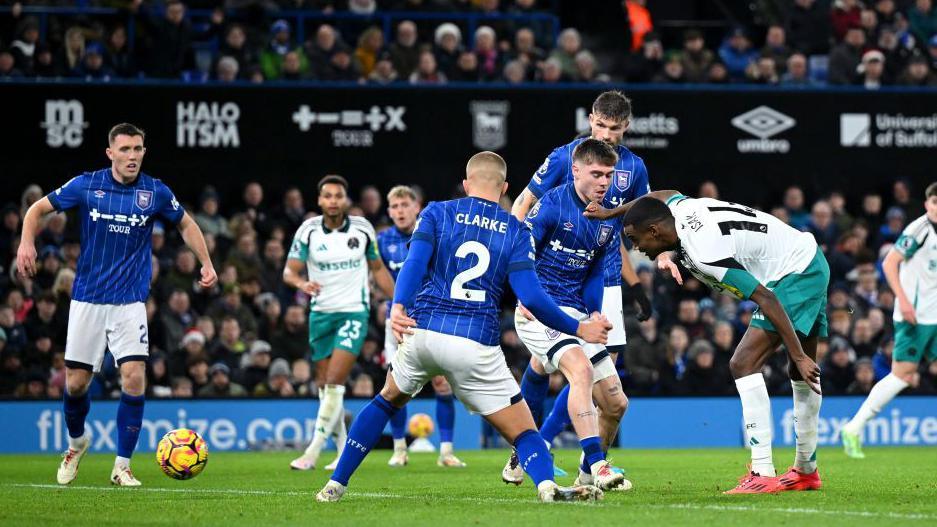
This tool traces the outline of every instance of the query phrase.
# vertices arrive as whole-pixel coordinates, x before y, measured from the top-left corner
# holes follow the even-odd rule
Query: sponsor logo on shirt
[[[630,186],[631,180],[631,171],[625,170],[614,170],[614,181],[616,186],[620,191],[624,191]]]
[[[152,205],[153,195],[153,191],[137,189],[135,192],[135,203],[137,207],[143,210],[149,209]]]
[[[360,246],[360,242],[357,238],[351,237],[353,238],[349,238],[347,242],[348,248],[353,250],[358,248]]]
[[[102,190],[97,190],[94,192],[94,196],[99,199],[104,197],[106,193]]]

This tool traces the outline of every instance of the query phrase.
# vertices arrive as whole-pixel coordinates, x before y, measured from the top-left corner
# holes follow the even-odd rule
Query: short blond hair
[[[500,186],[505,182],[507,169],[506,163],[500,155],[490,151],[484,151],[478,153],[471,157],[466,166],[466,179],[476,178],[485,179],[489,183]]]
[[[392,188],[391,188],[387,195],[388,203],[392,199],[399,199],[410,198],[415,202],[419,202],[417,194],[411,187],[404,185],[398,185]]]

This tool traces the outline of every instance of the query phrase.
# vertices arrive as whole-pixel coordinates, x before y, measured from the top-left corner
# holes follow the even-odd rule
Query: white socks
[[[405,438],[401,438],[399,439],[394,439],[394,450],[397,451],[406,451],[407,449],[407,445],[406,440]]]
[[[772,422],[770,401],[763,376],[760,372],[735,380],[742,404],[746,438],[751,449],[752,471],[762,476],[769,477],[776,476],[772,455]]]
[[[843,429],[854,434],[860,434],[868,421],[877,415],[882,409],[886,405],[903,390],[908,386],[908,383],[891,373],[875,384],[867,398],[863,403],[854,417],[845,425]]]
[[[327,385],[319,390],[320,404],[317,416],[313,440],[305,450],[305,454],[313,464],[317,462],[319,455],[327,440],[335,431],[339,421],[343,416],[343,396],[345,392],[345,385]],[[342,423],[341,433],[344,437],[344,423]],[[344,440],[338,447],[344,447]]]
[[[115,467],[126,468],[128,468],[130,464],[130,458],[123,457],[117,456],[115,459]]]
[[[794,408],[794,428],[796,436],[796,450],[794,467],[804,474],[810,474],[816,471],[816,450],[818,439],[818,417],[822,400],[822,396],[814,392],[805,381],[792,381]]]
[[[87,429],[84,434],[80,437],[74,438],[67,434],[68,444],[69,448],[76,450],[80,450],[81,446],[81,443],[89,439],[88,434],[89,436]]]
[[[337,449],[337,457],[340,457],[343,451],[347,441],[347,429],[344,414],[343,405],[341,405],[342,411],[339,412],[339,417],[333,431],[332,437]]]
[[[449,456],[453,455],[454,451],[453,442],[440,442],[440,456]]]

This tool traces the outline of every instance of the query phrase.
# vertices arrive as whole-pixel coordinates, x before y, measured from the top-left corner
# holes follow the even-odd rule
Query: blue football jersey
[[[402,233],[395,225],[377,234],[377,241],[379,254],[385,266],[396,282],[399,273],[407,256],[409,248],[408,247],[411,235]]]
[[[412,240],[426,241],[434,245],[429,268],[409,314],[421,329],[467,338],[485,345],[497,345],[500,339],[500,302],[509,273],[517,270],[534,268],[534,250],[530,230],[495,203],[474,196],[445,202],[433,202],[421,212]]]
[[[72,294],[74,300],[90,303],[118,305],[144,301],[148,298],[151,275],[151,244],[153,223],[159,217],[174,225],[181,221],[184,211],[166,185],[159,180],[142,173],[128,186],[115,180],[109,167],[93,172],[84,173],[72,179],[47,196],[54,208],[59,212],[77,207],[80,224],[81,247]]]
[[[614,171],[611,183],[603,203],[605,208],[614,208],[639,198],[650,192],[649,179],[644,161],[624,146],[620,145],[615,147],[619,158]],[[545,193],[553,188],[573,181],[572,164],[572,156],[575,148],[588,137],[578,138],[566,145],[554,149],[532,177],[527,188],[538,198],[542,198]],[[605,286],[621,286],[621,255],[619,249],[620,228],[614,232],[613,246],[617,249],[607,251],[605,258]]]
[[[607,252],[619,252],[615,244],[614,232],[621,227],[619,219],[600,221],[587,218],[582,215],[587,204],[576,193],[572,182],[549,190],[530,211],[525,222],[532,232],[536,249],[536,272],[545,291],[559,306],[571,307],[588,314],[583,295],[584,285],[591,269],[596,265],[603,266]]]

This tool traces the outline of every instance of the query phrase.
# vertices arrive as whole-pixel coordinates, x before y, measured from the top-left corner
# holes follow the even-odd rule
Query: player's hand
[[[204,289],[211,289],[217,282],[217,275],[215,269],[211,266],[203,266],[201,269],[201,278],[198,284]]]
[[[652,313],[652,304],[643,287],[640,282],[637,282],[629,286],[632,299],[638,307],[637,319],[642,322],[648,320]]]
[[[529,321],[533,321],[536,319],[531,312],[525,307],[524,307],[522,303],[518,302],[517,306],[517,310]]]
[[[819,378],[820,376],[820,368],[810,357],[804,354],[801,358],[795,359],[791,359],[794,363],[801,376],[807,383],[810,388],[815,392],[822,395]]]
[[[312,297],[316,296],[320,293],[321,289],[321,285],[317,282],[313,281],[307,281],[302,283],[299,289],[304,293]]]
[[[595,219],[604,220],[610,217],[610,211],[602,206],[597,202],[593,201],[587,205],[583,214],[586,217]]]
[[[916,319],[916,315],[915,311],[914,306],[905,300],[899,299],[899,308],[903,318],[905,322],[914,325],[917,323]]]
[[[587,320],[581,321],[577,329],[576,335],[587,342],[595,344],[606,344],[608,340],[608,332],[612,329],[612,324],[606,319],[601,319],[594,317]]]
[[[683,280],[678,265],[671,260],[671,256],[669,252],[665,252],[660,254],[657,259],[657,266],[659,270],[669,273],[677,283],[679,285],[683,285]]]
[[[16,262],[17,270],[22,277],[29,278],[34,277],[37,271],[36,265],[37,257],[37,252],[34,243],[21,242],[18,248]]]
[[[393,304],[391,309],[390,320],[394,336],[398,343],[402,343],[405,335],[414,333],[411,328],[416,327],[416,321],[408,316],[406,310],[402,304]]]

